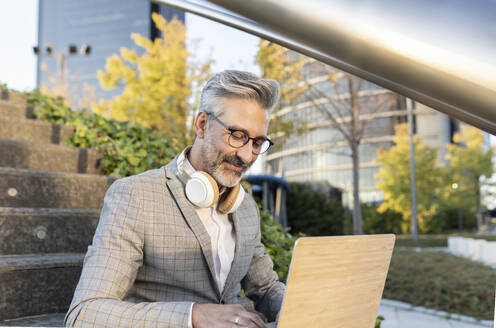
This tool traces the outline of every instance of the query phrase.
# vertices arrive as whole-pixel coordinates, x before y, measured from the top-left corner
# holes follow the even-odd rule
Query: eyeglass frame
[[[229,127],[220,120],[214,113],[205,111],[206,115],[208,116],[212,116],[216,122],[217,122],[225,129],[230,132],[229,133],[228,144],[232,147],[237,149],[242,147],[246,145],[251,139],[252,141],[252,153],[255,155],[259,155],[264,153],[267,152],[270,147],[274,145],[274,141],[273,143],[269,138],[260,136],[254,138],[249,136],[245,131],[238,129],[231,128]],[[230,141],[230,139],[233,133],[238,131],[243,133],[245,135],[245,139],[244,144],[238,147],[232,145]],[[267,148],[264,152],[256,153],[253,150],[253,146],[256,139],[261,140],[259,139],[264,139],[264,142],[267,141],[269,142],[269,146]]]

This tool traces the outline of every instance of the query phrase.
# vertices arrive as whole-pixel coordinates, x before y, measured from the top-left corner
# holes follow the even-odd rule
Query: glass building
[[[308,131],[301,135],[291,135],[283,143],[282,147],[271,149],[263,158],[264,173],[285,177],[288,181],[327,181],[333,186],[343,190],[343,204],[351,208],[353,203],[352,186],[352,161],[350,147],[343,135],[323,111],[305,97],[300,97],[289,106],[285,106],[274,114],[279,116],[283,120],[306,120]],[[366,101],[374,98],[376,100],[362,105],[360,116],[360,120],[367,120],[375,110],[374,106],[385,97],[389,97],[388,105],[370,119],[359,146],[359,183],[360,201],[365,202],[382,202],[384,193],[378,189],[375,175],[381,166],[376,162],[378,149],[392,147],[396,124],[407,122],[407,105],[414,105],[414,132],[429,145],[443,149],[445,144],[451,142],[453,134],[458,128],[458,123],[445,115],[420,104],[407,103],[407,99],[388,90],[366,81],[361,81],[358,98]],[[339,74],[338,70],[311,59],[303,68],[303,75],[312,88],[318,88],[323,103],[329,102],[329,99],[338,98],[345,101],[349,96],[346,85],[335,87],[328,79],[330,71]],[[339,79],[337,83],[346,83],[346,79]],[[445,158],[441,151],[438,159]],[[350,117],[339,117],[345,121]],[[333,111],[332,106],[327,109]]]
[[[38,52],[37,77],[37,87],[44,85],[51,86],[50,79],[57,79],[62,78],[69,86],[69,92],[77,97],[82,94],[84,84],[95,87],[96,98],[109,98],[116,94],[120,94],[122,90],[103,91],[100,87],[96,75],[97,70],[104,69],[107,58],[114,54],[118,54],[121,47],[138,48],[130,37],[131,33],[138,33],[153,39],[159,36],[159,32],[155,27],[151,19],[151,12],[157,12],[161,14],[168,20],[175,16],[183,22],[185,17],[183,12],[142,0],[39,0]],[[91,48],[89,54],[85,56],[81,55],[82,45],[87,45]],[[69,49],[70,45],[76,46],[76,54],[70,54]],[[52,49],[51,54],[47,53],[47,46]]]

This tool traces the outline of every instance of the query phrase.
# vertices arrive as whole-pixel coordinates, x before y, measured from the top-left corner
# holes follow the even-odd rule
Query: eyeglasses
[[[257,137],[253,138],[248,136],[248,135],[245,131],[231,128],[227,126],[221,121],[212,113],[206,112],[208,116],[212,117],[223,127],[230,132],[228,140],[229,145],[235,148],[240,148],[247,144],[251,140],[253,140],[252,145],[252,152],[255,156],[263,153],[267,151],[274,143],[269,139],[265,137]]]

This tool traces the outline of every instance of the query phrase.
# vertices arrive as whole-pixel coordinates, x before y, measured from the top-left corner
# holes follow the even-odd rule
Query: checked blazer
[[[255,302],[256,309],[273,321],[281,306],[285,287],[278,279],[269,256],[265,252],[261,241],[259,212],[253,198],[247,194],[239,208],[230,215],[235,229],[236,241],[234,257],[222,294],[218,290],[214,277],[214,269],[210,238],[193,206],[187,199],[184,192],[184,182],[178,178],[176,158],[164,167],[115,181],[106,193],[99,223],[85,258],[82,273],[65,320],[66,326],[83,327],[164,327],[183,328],[188,327],[191,302],[201,303],[236,304],[241,287],[246,295]]]

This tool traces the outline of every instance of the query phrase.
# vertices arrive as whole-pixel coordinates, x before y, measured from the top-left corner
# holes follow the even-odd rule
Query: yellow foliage
[[[138,46],[145,49],[144,55],[139,55],[134,49],[120,48],[120,55],[114,55],[108,58],[104,71],[98,71],[97,75],[102,87],[106,89],[111,89],[120,86],[124,88],[123,93],[109,101],[103,100],[93,106],[94,111],[107,117],[123,121],[132,121],[153,129],[160,133],[176,138],[184,143],[191,143],[193,134],[188,123],[191,118],[198,102],[196,97],[199,93],[196,89],[210,77],[210,61],[200,63],[191,61],[191,57],[185,46],[185,25],[175,18],[168,23],[160,14],[152,13],[152,20],[161,32],[163,37],[150,40],[138,34],[133,33],[131,37]]]
[[[447,146],[448,151],[447,158],[450,163],[448,185],[456,184],[457,188],[446,188],[447,199],[458,207],[471,209],[476,212],[481,199],[480,194],[481,186],[489,183],[481,177],[490,178],[494,172],[492,161],[494,154],[494,148],[490,147],[484,143],[485,139],[484,134],[478,129],[474,127],[462,124],[460,132],[456,133],[454,136],[455,143]]]
[[[379,206],[378,211],[382,213],[389,209],[401,213],[403,217],[402,229],[404,233],[409,232],[412,209],[411,197],[410,166],[410,149],[408,133],[408,127],[405,123],[396,127],[396,133],[394,140],[395,146],[379,150],[377,160],[381,165],[379,172],[376,175],[378,189],[384,191],[384,202]],[[443,174],[442,169],[436,164],[437,153],[437,149],[429,147],[421,142],[417,137],[414,137],[415,163],[416,167],[417,209],[419,232],[426,232],[430,231],[430,220],[438,211],[440,200],[443,180],[442,178]]]

